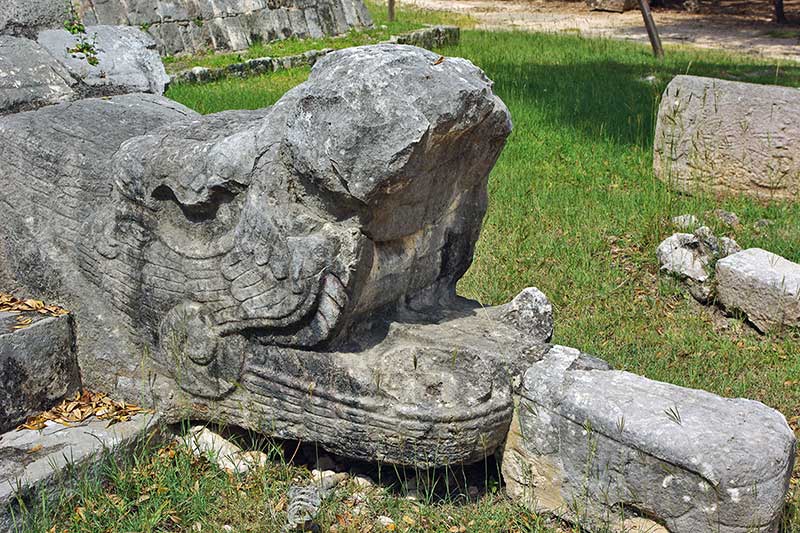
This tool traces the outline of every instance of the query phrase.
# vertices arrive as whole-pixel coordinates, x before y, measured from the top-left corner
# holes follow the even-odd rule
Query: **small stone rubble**
[[[800,265],[778,255],[758,248],[744,250],[732,239],[725,237],[716,238],[708,227],[702,226],[690,233],[676,233],[667,238],[658,246],[656,253],[662,272],[672,275],[684,282],[691,295],[700,302],[706,304],[717,304],[730,314],[741,314],[761,333],[774,332],[800,327]],[[686,214],[672,218],[673,225],[681,229],[694,227],[700,223],[694,215]],[[724,224],[733,228],[742,225],[734,213],[716,210],[712,214]],[[757,228],[769,227],[769,221],[760,220],[755,223]]]
[[[719,259],[741,250],[735,240],[726,237],[716,238],[708,227],[702,225],[692,233],[676,233],[667,238],[657,247],[656,254],[661,266],[661,271],[672,275],[685,282],[692,296],[702,303],[707,303],[712,298],[714,291],[713,268],[715,262]],[[692,219],[679,219],[677,224],[685,224]]]

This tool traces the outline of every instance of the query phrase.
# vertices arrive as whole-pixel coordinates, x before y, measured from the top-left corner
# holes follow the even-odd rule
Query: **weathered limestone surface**
[[[67,3],[57,0],[1,0],[0,5],[0,34],[16,35],[34,39],[40,30],[62,27],[67,17]]]
[[[137,28],[120,26],[87,27],[87,33],[96,37],[97,65],[90,65],[82,54],[71,54],[66,51],[75,45],[77,38],[63,29],[45,30],[38,34],[38,41],[0,34],[0,114],[12,113],[91,96],[104,96],[138,92],[162,94],[169,80],[152,39]]]
[[[777,532],[794,460],[796,440],[783,415],[756,401],[722,398],[706,392],[653,381],[625,372],[610,370],[606,364],[570,348],[555,346],[525,373],[517,413],[503,456],[503,471],[509,493],[537,511],[548,511],[575,522],[590,531],[709,533]]]
[[[10,169],[0,202],[11,207],[0,211],[0,255],[15,259],[0,265],[0,282],[34,291],[73,310],[79,325],[77,341],[83,380],[90,387],[157,408],[171,421],[187,417],[225,421],[283,437],[314,441],[340,455],[408,464],[448,464],[481,460],[503,441],[513,410],[513,378],[542,355],[552,328],[551,308],[531,291],[509,306],[486,309],[455,296],[455,284],[470,264],[485,208],[487,177],[511,129],[508,112],[481,71],[464,59],[448,58],[410,46],[382,45],[341,50],[318,61],[307,82],[290,91],[272,108],[201,116],[164,98],[144,94],[80,101],[0,118],[0,166]]]
[[[76,97],[73,87],[76,83],[66,68],[57,61],[35,41],[19,37],[0,35],[0,109],[0,113],[23,111],[45,105],[68,101]]]
[[[61,490],[70,488],[71,484],[76,482],[81,471],[94,469],[106,453],[118,454],[131,450],[140,439],[158,437],[158,420],[154,415],[140,414],[130,420],[109,426],[107,421],[94,419],[69,428],[51,422],[41,431],[13,431],[0,435],[0,531],[15,531],[20,519],[20,498],[27,506],[38,504],[42,498],[57,498]]]
[[[784,326],[795,327],[800,326],[800,265],[773,253],[757,248],[751,248],[729,256],[716,264],[716,273],[718,300],[726,309],[733,311],[737,310],[743,312],[751,323],[762,332],[776,330]]]
[[[714,285],[711,275],[713,262],[719,259],[742,250],[736,241],[730,238],[724,237],[719,238],[713,235],[708,227],[702,225],[692,233],[675,233],[660,243],[656,251],[661,271],[677,277],[685,283],[693,297],[702,303],[706,303],[712,296],[714,289]]]
[[[761,85],[690,76],[676,76],[666,89],[659,108],[654,145],[654,169],[657,177],[676,189],[687,193],[708,193],[718,195],[746,195],[760,199],[795,200],[800,199],[800,89]]]
[[[303,38],[342,34],[355,27],[372,26],[372,20],[362,0],[289,0],[278,2],[267,0],[145,0],[134,3],[118,0],[92,1],[80,0],[84,17],[88,24],[125,24],[143,27],[154,37],[162,54],[172,54],[180,52],[195,52],[208,49],[223,49],[240,50],[248,48],[255,41],[270,41],[294,36]]]
[[[638,9],[638,4],[637,0],[587,0],[587,4],[591,10],[617,12],[621,13],[629,10]]]
[[[50,408],[66,396],[75,392],[81,386],[75,350],[71,319],[68,315],[57,317],[46,317],[33,313],[18,314],[0,312],[0,432],[11,430],[28,417]],[[21,329],[14,329],[19,315],[33,320],[30,325]]]
[[[353,28],[372,26],[372,20],[363,0],[219,0],[139,0],[132,2],[125,0],[77,0],[78,9],[86,25],[125,25],[142,28],[152,36],[162,54],[191,53],[206,50],[240,50],[248,48],[253,42],[297,37],[304,38],[343,34]],[[34,39],[39,32],[46,29],[61,29],[67,17],[67,3],[63,0],[4,0],[0,5],[0,34],[18,35]]]
[[[155,43],[152,38],[137,28],[126,26],[92,26],[86,28],[87,34],[91,36],[97,50],[98,65],[92,65],[80,54],[71,54],[66,51],[77,44],[79,38],[63,29],[45,30],[38,35],[37,42],[68,70],[73,78],[88,86],[92,96],[144,92],[163,94],[165,87],[169,80],[156,49]]]

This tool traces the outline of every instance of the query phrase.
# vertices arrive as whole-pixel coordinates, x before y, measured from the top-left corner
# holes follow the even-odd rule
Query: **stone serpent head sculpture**
[[[200,116],[160,96],[130,95],[63,104],[0,118],[1,162],[10,184],[0,195],[3,213],[1,280],[28,291],[43,293],[75,311],[83,383],[155,405],[170,420],[191,417],[236,423],[274,436],[313,440],[342,455],[410,464],[447,464],[481,459],[501,442],[510,421],[512,381],[517,370],[540,357],[550,331],[549,304],[537,294],[526,292],[505,307],[483,309],[455,295],[455,284],[469,267],[485,210],[487,177],[512,129],[508,112],[481,71],[466,60],[447,58],[413,47],[383,45],[338,51],[317,62],[308,81],[290,91],[272,108]]]

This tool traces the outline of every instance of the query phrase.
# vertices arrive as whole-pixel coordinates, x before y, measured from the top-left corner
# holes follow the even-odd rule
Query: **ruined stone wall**
[[[372,25],[371,18],[362,0],[77,0],[79,10],[86,25],[130,25],[140,27],[153,37],[162,55],[209,50],[243,50],[259,40],[265,42],[295,36],[301,38],[320,37],[345,33],[352,28]],[[0,0],[0,33],[26,36],[30,38],[43,29],[60,28],[66,18],[68,0]]]
[[[287,38],[294,36],[303,38],[342,34],[354,27],[371,26],[371,18],[362,0],[98,0],[80,0],[85,22],[89,24],[124,24],[140,26],[153,36],[162,55],[211,49],[218,50],[226,49],[237,50],[246,49],[254,42]]]

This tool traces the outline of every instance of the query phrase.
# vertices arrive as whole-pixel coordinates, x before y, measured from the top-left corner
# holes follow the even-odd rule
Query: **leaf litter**
[[[48,316],[58,317],[70,313],[67,310],[56,305],[47,305],[43,301],[34,299],[20,299],[8,293],[0,292],[0,312],[9,312],[16,313],[33,312]],[[22,329],[32,324],[33,320],[30,316],[20,315],[16,317],[16,324],[11,328],[14,330]]]
[[[112,400],[106,393],[85,390],[77,392],[74,397],[66,399],[50,410],[28,418],[24,423],[18,426],[17,430],[40,430],[45,428],[47,422],[51,421],[69,427],[82,422],[93,416],[100,420],[108,420],[110,426],[116,423],[129,421],[136,414],[152,412],[148,410],[133,404]]]

